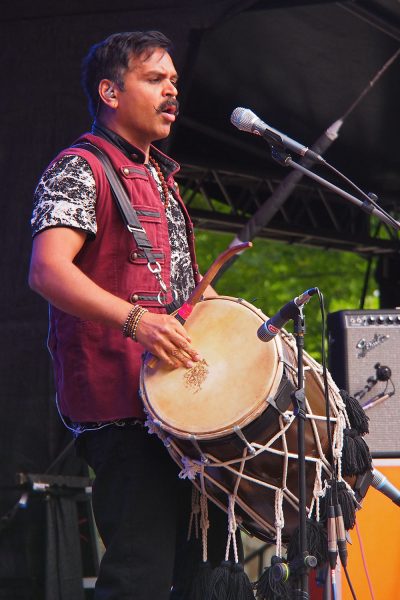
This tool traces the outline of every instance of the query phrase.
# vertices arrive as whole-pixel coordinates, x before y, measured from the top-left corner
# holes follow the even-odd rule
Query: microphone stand
[[[308,576],[309,568],[316,565],[316,558],[309,555],[307,547],[306,512],[306,470],[305,447],[305,429],[306,413],[303,368],[303,359],[305,324],[305,320],[302,306],[298,306],[298,315],[293,316],[298,359],[298,389],[291,394],[298,427],[299,499],[299,530],[300,542],[299,547],[300,551],[299,556],[292,561],[292,570],[297,574],[297,584],[294,593],[296,599],[309,600],[308,583]],[[391,227],[396,231],[400,231],[400,223],[377,204],[375,195],[371,193],[366,194],[361,190],[356,188],[365,200],[361,200],[316,174],[302,165],[292,160],[291,156],[287,153],[282,141],[271,134],[270,138],[264,133],[263,137],[267,140],[270,146],[273,159],[283,166],[292,168],[299,171],[352,203],[368,214],[376,216],[379,220]],[[355,187],[346,177],[345,180]],[[341,173],[334,171],[343,177]]]
[[[360,191],[366,197],[363,201],[352,195],[306,168],[300,164],[292,160],[292,158],[285,150],[282,144],[275,140],[266,138],[270,146],[271,150],[272,158],[277,162],[283,166],[292,168],[299,171],[334,192],[353,203],[368,214],[373,215],[398,232],[400,229],[400,223],[382,209],[375,201],[376,196],[371,193],[367,195]]]
[[[300,545],[299,543],[300,554],[298,558],[293,561],[297,567],[297,583],[295,591],[295,599],[308,600],[309,596],[308,587],[308,578],[309,568],[315,566],[316,562],[315,557],[310,556],[307,547],[307,535],[306,520],[307,516],[306,507],[306,470],[305,447],[305,429],[306,413],[304,384],[303,363],[304,338],[305,330],[305,319],[303,311],[303,306],[299,306],[297,314],[293,317],[294,325],[294,335],[296,340],[297,352],[297,368],[298,382],[297,389],[292,394],[292,398],[297,424],[298,456],[298,464],[299,470],[298,474],[299,496],[299,529]]]
[[[293,406],[293,413],[296,418],[297,424],[298,472],[299,522],[299,553],[287,565],[289,573],[294,576],[296,584],[293,597],[300,600],[309,600],[308,585],[308,577],[309,569],[317,566],[317,558],[309,554],[307,538],[307,517],[306,502],[307,498],[306,481],[305,430],[305,424],[307,416],[303,369],[303,358],[305,327],[305,319],[302,307],[307,303],[311,296],[311,295],[300,304],[296,304],[296,299],[283,307],[279,313],[283,320],[294,320],[294,333],[296,341],[297,351],[297,389],[290,394]],[[287,576],[287,570],[282,569],[278,563],[272,566],[272,577],[276,582],[286,580]],[[258,332],[259,338],[268,342],[271,337],[262,335]],[[277,333],[277,327],[273,335]]]

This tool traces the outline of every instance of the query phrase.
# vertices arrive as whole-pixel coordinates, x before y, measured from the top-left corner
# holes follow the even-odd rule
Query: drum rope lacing
[[[313,497],[310,504],[310,514],[312,514],[315,506],[315,511],[316,521],[320,521],[320,498],[325,495],[326,491],[323,489],[322,476],[322,462],[323,461],[319,460],[316,465],[316,474],[314,482],[313,493]]]
[[[235,494],[231,494],[227,497],[229,498],[228,509],[228,535],[225,554],[225,561],[229,561],[229,555],[231,544],[233,548],[235,564],[239,562],[238,555],[236,535],[237,525],[235,513]]]
[[[235,538],[234,534],[241,519],[235,516],[235,505],[239,506],[261,527],[274,536],[277,549],[276,556],[282,556],[282,534],[284,527],[284,501],[290,504],[294,509],[298,510],[299,499],[288,487],[288,479],[289,460],[298,459],[297,452],[289,452],[286,435],[296,418],[292,411],[286,411],[279,416],[279,429],[275,435],[264,443],[249,442],[240,428],[233,429],[244,445],[242,456],[226,460],[219,459],[209,452],[203,452],[199,444],[201,438],[190,434],[189,438],[200,459],[190,458],[184,454],[175,441],[166,436],[162,430],[161,423],[149,418],[150,431],[158,434],[168,448],[176,462],[181,465],[180,478],[189,478],[200,492],[200,501],[193,504],[193,519],[198,518],[198,507],[200,503],[200,527],[202,531],[203,549],[203,559],[207,561],[207,530],[209,526],[208,520],[207,499],[210,499],[228,513],[228,537],[226,549],[227,556],[232,545],[236,561]],[[314,415],[310,404],[306,398],[306,418],[310,423],[316,448],[315,456],[306,455],[306,463],[314,465],[315,475],[311,501],[308,509],[308,515],[315,514],[315,520],[320,521],[320,501],[326,494],[328,487],[327,481],[323,482],[323,473],[330,476],[332,472],[332,467],[324,452],[316,423],[326,419],[325,415]],[[337,471],[337,479],[344,482],[348,490],[354,495],[353,488],[342,479],[341,460],[343,445],[343,430],[350,425],[345,405],[331,377],[328,373],[329,402],[332,416],[330,420],[333,426],[332,442],[334,467]],[[275,528],[244,502],[240,496],[240,484],[243,479],[262,487],[275,491]],[[279,486],[256,478],[244,472],[245,463],[265,452],[282,457],[282,478]],[[225,469],[236,477],[233,491],[212,476],[208,469],[218,468]],[[208,493],[207,481],[227,495],[227,506],[222,502]],[[308,364],[305,369],[321,374],[323,369],[312,357],[308,356]],[[284,331],[282,334],[291,349],[295,351],[295,342],[293,336]],[[280,440],[283,449],[271,447]],[[280,360],[284,365],[288,365],[280,355]]]
[[[234,489],[232,494],[229,494],[228,515],[228,537],[227,541],[225,557],[225,561],[229,561],[229,553],[231,544],[233,548],[235,564],[239,562],[237,546],[236,532],[237,528],[237,522],[235,512],[235,505],[239,486],[240,482],[240,477],[238,477],[236,481]],[[239,475],[242,476],[246,460],[248,448],[245,448],[243,454],[240,465]]]
[[[201,531],[202,541],[202,559],[204,563],[207,562],[208,556],[208,545],[207,541],[210,524],[208,516],[208,500],[205,488],[204,479],[204,473],[201,473],[201,491],[194,486],[192,490],[192,508],[189,523],[187,541],[191,539],[194,527],[195,539],[199,539],[199,527]]]
[[[203,480],[208,480],[225,492],[229,498],[228,509],[228,534],[227,551],[229,551],[230,544],[233,540],[232,535],[233,519],[231,511],[235,503],[242,505],[237,493],[242,479],[275,491],[275,536],[277,549],[276,556],[282,556],[282,531],[284,527],[283,501],[285,500],[297,509],[298,499],[287,487],[288,464],[290,459],[298,459],[298,454],[288,451],[286,433],[295,419],[294,414],[289,411],[279,417],[280,430],[264,444],[252,443],[253,453],[250,453],[248,447],[250,443],[246,439],[245,457],[222,461],[210,453],[206,453],[208,464],[214,468],[224,468],[236,476],[235,491],[232,495],[226,488],[207,474],[204,462],[184,456],[179,449],[175,448],[176,452],[181,455],[179,460],[184,467],[181,471],[180,477],[187,477],[195,482],[197,473],[201,473],[202,486],[208,496]],[[322,483],[322,472],[330,474],[330,465],[323,451],[315,421],[327,418],[319,415],[314,415],[308,401],[306,400],[307,417],[311,423],[319,457],[307,456],[306,461],[315,465],[315,475],[313,495],[308,511],[310,516],[314,510],[316,520],[320,521],[320,499],[325,496],[328,482]],[[283,470],[281,488],[269,483],[250,476],[243,472],[245,462],[257,456],[263,452],[268,452],[283,456]],[[343,430],[348,420],[344,404],[339,402],[336,397],[336,404],[331,400],[332,409],[335,416],[332,420],[335,426],[333,436],[334,458],[338,468],[338,479],[342,480],[340,462],[343,444]],[[282,450],[270,447],[280,438],[282,443]],[[257,517],[256,512],[245,506],[246,510]],[[335,388],[334,383],[330,381],[330,387]],[[351,487],[345,482],[348,489],[352,492]]]
[[[204,469],[200,475],[201,479],[201,483],[200,506],[201,510],[200,515],[200,526],[202,533],[202,540],[203,562],[206,562],[208,558],[208,530],[210,525],[208,515],[208,501],[204,479]]]
[[[282,556],[282,532],[284,525],[283,500],[283,489],[277,488],[275,495],[275,517],[276,539],[276,555],[281,558]]]
[[[196,487],[192,486],[192,494],[191,509],[191,513],[189,521],[188,529],[187,542],[191,539],[193,530],[194,528],[195,539],[198,539],[199,535],[199,517],[201,508],[200,505],[200,495],[199,491]]]

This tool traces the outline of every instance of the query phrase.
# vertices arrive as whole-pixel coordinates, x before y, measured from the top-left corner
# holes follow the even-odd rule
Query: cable
[[[374,591],[373,593],[372,583],[369,574],[369,572],[366,560],[365,551],[364,547],[360,533],[357,521],[356,522],[356,531],[359,543],[360,550],[362,561],[363,561],[364,571],[366,575],[367,580],[370,593],[372,600],[375,600]]]
[[[332,600],[337,600],[337,593],[336,576],[335,569],[332,569],[330,573],[331,573],[331,582],[332,596]]]
[[[357,600],[357,598],[353,587],[349,576],[348,571],[346,567],[343,567],[345,573],[346,579],[350,589],[353,599],[353,600]]]
[[[376,201],[378,199],[376,195],[372,193],[366,193],[347,177],[332,165],[324,160],[324,166],[329,168],[332,172],[343,180],[352,188],[360,194],[364,199],[364,205],[371,205],[381,213],[389,220],[391,224],[397,226],[397,221],[384,209],[380,206],[378,204]]]
[[[398,28],[391,26],[388,22],[383,19],[379,17],[368,9],[363,8],[360,6],[352,6],[350,7],[347,3],[345,4],[338,2],[337,5],[351,14],[357,17],[361,20],[365,22],[377,30],[394,39],[400,42],[400,36],[398,32]]]
[[[374,407],[382,402],[387,400],[395,394],[395,386],[393,381],[391,378],[386,381],[386,385],[383,391],[370,398],[361,405],[365,412],[366,411]],[[389,383],[391,384],[392,390],[388,392]]]
[[[115,424],[114,422],[107,422],[95,427],[74,427],[68,424],[60,410],[57,393],[55,396],[55,402],[58,414],[63,424],[68,430],[72,432],[75,438],[80,434],[85,432],[92,431],[96,431]]]
[[[321,356],[323,371],[324,394],[325,402],[326,420],[326,424],[331,461],[332,478],[336,479],[336,474],[333,459],[333,446],[331,430],[330,413],[329,391],[326,360],[326,352],[325,348],[326,344],[326,330],[327,324],[326,324],[324,300],[323,294],[317,287],[321,314],[322,323],[321,346]]]
[[[385,210],[376,203],[377,197],[375,194],[370,193],[366,193],[347,177],[324,159],[323,162],[324,166],[328,168],[355,190],[364,198],[366,203],[370,204],[388,218],[392,224],[396,227],[397,223],[395,219]],[[400,48],[398,48],[394,54],[387,60],[383,66],[375,75],[340,119],[343,121],[349,116],[362,100],[367,93],[371,90],[380,79],[386,71],[400,56]],[[344,8],[348,8],[341,5]]]

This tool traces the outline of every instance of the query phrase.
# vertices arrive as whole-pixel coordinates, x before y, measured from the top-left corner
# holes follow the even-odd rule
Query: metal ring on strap
[[[155,274],[160,273],[161,273],[161,266],[158,261],[156,261],[153,263],[147,262],[147,266],[151,273]],[[155,265],[154,268],[152,266],[153,264]]]
[[[170,291],[173,297],[173,301],[177,300],[178,296],[176,290],[171,287],[161,290],[158,294],[157,299],[160,305],[164,306],[168,304],[169,304],[168,299],[168,294]]]

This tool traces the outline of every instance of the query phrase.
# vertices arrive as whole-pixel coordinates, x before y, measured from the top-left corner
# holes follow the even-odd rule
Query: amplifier
[[[373,456],[392,457],[400,456],[400,309],[382,309],[380,310],[344,310],[329,314],[327,319],[329,338],[329,366],[332,376],[339,388],[344,388],[360,402],[370,419],[370,432],[365,438]]]

